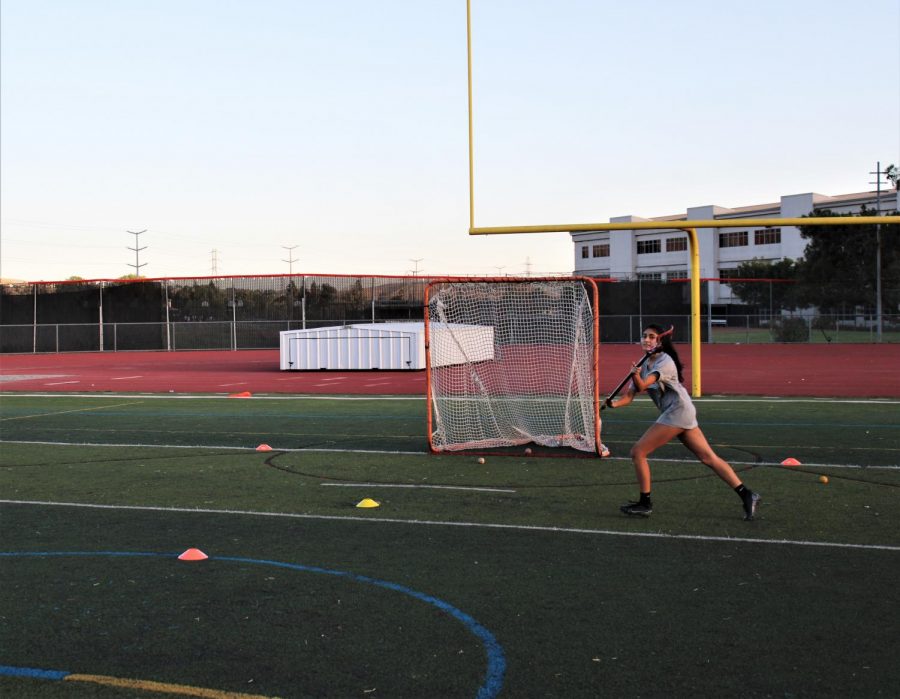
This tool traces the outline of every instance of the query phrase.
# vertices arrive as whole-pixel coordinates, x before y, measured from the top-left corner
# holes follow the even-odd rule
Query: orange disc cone
[[[251,392],[247,391],[242,392],[230,394],[229,394],[228,398],[248,398],[252,396]]]
[[[177,557],[179,560],[188,561],[195,561],[204,560],[208,558],[208,556],[200,550],[195,548],[190,548]]]
[[[267,444],[260,444],[257,448],[256,446],[256,451],[261,452],[265,452],[272,451],[272,447]]]
[[[781,465],[786,466],[797,466],[801,465],[801,462],[795,458],[791,457],[788,457],[781,462]]]

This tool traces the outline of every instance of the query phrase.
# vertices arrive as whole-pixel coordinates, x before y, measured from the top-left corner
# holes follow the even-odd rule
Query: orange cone
[[[272,451],[272,447],[270,445],[266,444],[263,443],[256,447],[256,451],[261,452],[265,452]]]
[[[788,457],[781,462],[781,465],[786,466],[797,466],[801,465],[801,462],[795,458],[791,457]]]
[[[198,549],[194,548],[190,548],[177,557],[179,560],[188,561],[195,561],[204,560],[209,557],[204,553]]]
[[[248,398],[252,396],[252,393],[248,391],[244,391],[244,392],[229,394],[228,398]]]

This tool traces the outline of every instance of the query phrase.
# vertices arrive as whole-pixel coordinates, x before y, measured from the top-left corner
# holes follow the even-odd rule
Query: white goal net
[[[476,279],[436,281],[426,287],[426,355],[428,398],[429,443],[434,452],[505,447],[532,443],[550,447],[569,447],[584,451],[598,451],[600,425],[597,384],[597,288],[593,280],[582,278],[534,279]]]

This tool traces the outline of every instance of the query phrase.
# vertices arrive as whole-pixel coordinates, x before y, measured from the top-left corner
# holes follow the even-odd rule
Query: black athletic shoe
[[[744,520],[749,521],[753,520],[760,500],[761,499],[759,494],[748,490],[743,497]]]
[[[641,502],[630,502],[620,507],[620,511],[625,514],[631,516],[649,517],[652,512],[652,506],[640,503]]]

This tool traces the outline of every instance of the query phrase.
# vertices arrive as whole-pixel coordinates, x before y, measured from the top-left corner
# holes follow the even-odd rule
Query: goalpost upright
[[[699,398],[702,394],[700,302],[700,265],[699,246],[696,229],[702,228],[809,226],[835,226],[835,217],[774,218],[746,218],[723,220],[648,221],[613,223],[591,223],[480,227],[475,226],[474,173],[474,145],[472,69],[471,0],[466,0],[467,30],[469,186],[469,235],[490,235],[571,232],[654,230],[683,230],[687,235],[689,243],[690,267],[691,327],[691,357],[692,395]],[[900,224],[900,216],[858,216],[839,219],[839,225]]]

